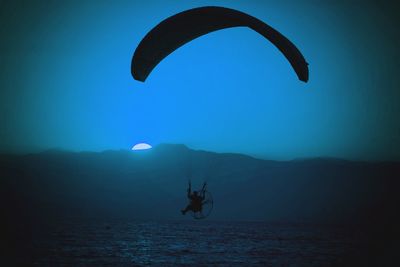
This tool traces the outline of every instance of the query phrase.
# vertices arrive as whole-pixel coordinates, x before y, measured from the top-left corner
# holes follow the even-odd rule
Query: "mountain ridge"
[[[201,150],[193,150],[184,145],[165,144],[146,151],[112,150],[93,152],[46,151],[41,153],[22,155],[0,155],[0,165],[5,201],[11,199],[20,203],[20,210],[32,216],[37,212],[46,217],[80,216],[91,215],[101,217],[130,217],[138,219],[182,219],[179,210],[187,204],[186,193],[187,181],[191,178],[194,189],[201,186],[204,180],[208,182],[210,192],[214,195],[215,208],[209,219],[226,220],[250,220],[332,222],[362,221],[373,211],[381,209],[382,216],[390,217],[390,211],[395,208],[394,204],[398,199],[395,190],[399,186],[400,164],[396,162],[369,162],[319,158],[313,159],[284,161],[264,160],[241,154],[231,153],[218,153]],[[16,213],[10,208],[10,213]]]

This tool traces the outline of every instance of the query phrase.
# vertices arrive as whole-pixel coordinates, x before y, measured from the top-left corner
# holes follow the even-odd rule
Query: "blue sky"
[[[80,150],[130,149],[135,143],[146,142],[155,145],[162,143],[183,143],[193,148],[222,152],[235,152],[275,159],[287,159],[322,156],[370,160],[400,160],[399,85],[399,33],[396,27],[398,20],[393,4],[378,4],[373,1],[220,1],[183,1],[37,1],[33,2],[13,1],[2,1],[0,5],[1,44],[0,103],[1,120],[0,147],[2,151],[30,152],[53,148]],[[144,83],[133,80],[130,71],[131,57],[137,45],[147,32],[162,20],[183,10],[204,5],[225,6],[243,11],[264,21],[288,37],[301,51],[310,65],[310,79],[308,83],[300,82],[289,64],[276,48],[261,36],[247,28],[235,28],[215,32],[199,38],[177,50],[158,65]]]

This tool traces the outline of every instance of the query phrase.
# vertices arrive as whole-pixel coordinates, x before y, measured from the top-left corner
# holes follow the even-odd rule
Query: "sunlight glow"
[[[135,145],[132,148],[132,150],[144,150],[151,149],[152,147],[152,146],[146,143],[139,143]]]

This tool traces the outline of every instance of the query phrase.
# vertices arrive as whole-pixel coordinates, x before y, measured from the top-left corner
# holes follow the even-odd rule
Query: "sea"
[[[111,221],[91,220],[81,221],[70,219],[44,226],[35,233],[33,240],[33,248],[31,262],[33,266],[228,266],[341,266],[345,264],[346,260],[361,252],[363,247],[363,233],[358,231],[355,227],[336,225],[325,225],[301,223],[284,223],[214,221],[204,220],[182,221],[142,221],[120,220]]]

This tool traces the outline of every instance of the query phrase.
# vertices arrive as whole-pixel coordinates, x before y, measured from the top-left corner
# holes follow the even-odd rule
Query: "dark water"
[[[288,224],[249,222],[212,222],[208,221],[134,222],[129,221],[107,222],[92,221],[83,223],[71,220],[67,222],[62,222],[45,227],[45,231],[34,239],[34,251],[33,261],[35,266],[186,266],[190,265],[199,266],[339,266],[341,261],[361,248],[359,233],[351,229],[338,226],[327,226],[303,224]]]

